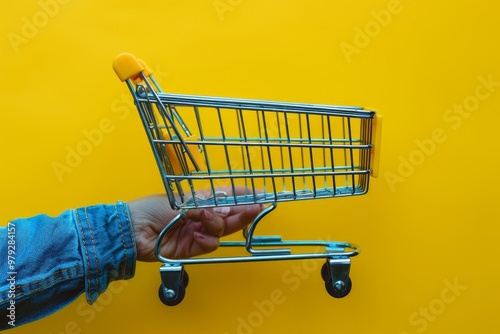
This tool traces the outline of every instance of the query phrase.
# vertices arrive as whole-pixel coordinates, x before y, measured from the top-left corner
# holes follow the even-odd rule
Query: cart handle
[[[122,82],[129,80],[135,85],[136,85],[144,81],[144,78],[149,78],[159,92],[161,92],[161,88],[156,81],[153,76],[153,71],[152,70],[143,59],[138,58],[134,55],[130,53],[125,52],[118,55],[115,59],[113,63],[113,68],[115,72]]]
[[[370,162],[371,176],[375,178],[379,176],[380,152],[381,148],[381,138],[383,118],[380,114],[376,114],[372,120],[372,145]]]
[[[117,56],[113,62],[113,68],[119,79],[123,82],[130,79],[135,79],[139,77],[141,72],[143,72],[146,70],[145,63],[141,61],[131,53],[122,53]]]
[[[137,58],[134,54],[124,52],[118,55],[113,62],[113,68],[115,72],[119,78],[122,82],[127,80],[138,81],[142,81],[140,74],[142,72],[144,76],[149,77],[152,75],[153,71],[147,64],[143,59]]]

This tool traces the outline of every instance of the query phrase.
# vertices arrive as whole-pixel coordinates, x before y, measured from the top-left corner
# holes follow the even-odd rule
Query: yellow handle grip
[[[379,173],[381,143],[382,123],[383,117],[380,115],[376,114],[372,121],[372,145],[371,156],[370,160],[371,164],[370,168],[372,177],[378,177]]]
[[[145,61],[141,59],[130,53],[120,53],[115,59],[113,63],[113,68],[115,72],[121,81],[131,80],[135,84],[136,84],[142,81],[142,77],[139,74],[142,72],[144,76],[149,77],[151,76],[153,72],[151,68],[147,65]]]
[[[144,62],[140,60],[130,53],[122,53],[117,56],[113,62],[113,68],[115,72],[119,78],[122,82],[131,79],[137,78],[141,72],[145,71]]]
[[[148,66],[144,60],[138,58],[137,60],[141,63],[144,68],[143,73],[146,77],[150,77],[153,73],[152,69]]]

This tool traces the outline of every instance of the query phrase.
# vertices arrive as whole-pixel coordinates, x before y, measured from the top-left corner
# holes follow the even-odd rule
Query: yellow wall
[[[113,73],[110,63],[119,52],[130,51],[147,60],[166,91],[292,101],[370,106],[377,109],[385,116],[380,177],[374,181],[367,197],[283,204],[270,217],[265,230],[295,238],[331,238],[361,244],[362,254],[352,261],[353,290],[345,300],[328,297],[319,274],[321,262],[301,261],[188,267],[191,280],[184,303],[175,308],[164,307],[156,297],[159,281],[158,264],[139,264],[135,279],[114,285],[90,308],[82,297],[56,314],[38,322],[14,329],[11,333],[102,333],[106,330],[127,333],[183,332],[196,333],[319,333],[325,331],[360,333],[494,333],[498,328],[498,224],[496,190],[499,185],[497,137],[500,101],[500,83],[498,6],[489,1],[441,2],[419,0],[323,1],[205,0],[189,1],[126,1],[28,0],[4,4],[0,20],[1,79],[0,88],[0,181],[2,193],[0,220],[3,225],[12,218],[44,212],[54,214],[81,205],[130,199],[163,190],[140,122],[126,90]],[[87,154],[69,161],[68,152],[79,149]],[[102,132],[89,147],[87,134]],[[66,165],[64,172],[57,172],[56,166]]]

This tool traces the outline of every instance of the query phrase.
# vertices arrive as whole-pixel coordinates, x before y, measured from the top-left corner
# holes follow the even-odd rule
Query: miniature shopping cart
[[[163,92],[153,76],[151,70],[143,61],[125,52],[115,59],[113,67],[120,80],[126,82],[137,107],[158,166],[171,207],[180,213],[167,224],[158,237],[155,250],[157,259],[164,264],[160,268],[161,282],[159,296],[164,304],[174,306],[183,300],[188,279],[184,266],[198,264],[310,259],[325,259],[321,272],[326,289],[331,296],[339,298],[347,295],[351,289],[350,268],[351,258],[361,252],[358,246],[345,242],[299,240],[285,241],[279,236],[258,236],[254,233],[259,222],[281,202],[363,195],[368,191],[370,176],[377,176],[380,142],[381,117],[373,111],[358,107],[276,102],[256,100],[171,94]],[[244,255],[174,259],[164,257],[160,251],[161,241],[190,209],[251,204],[263,204],[265,208],[243,232],[243,241],[221,241],[220,246],[243,249]],[[302,246],[311,246],[322,251],[305,252]]]

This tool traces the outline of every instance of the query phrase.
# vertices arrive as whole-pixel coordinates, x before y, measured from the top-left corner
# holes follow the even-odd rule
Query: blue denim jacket
[[[39,319],[56,311],[70,303],[85,291],[88,303],[93,303],[101,293],[105,291],[110,281],[133,278],[135,272],[136,246],[127,204],[119,202],[114,205],[97,205],[67,211],[56,217],[41,215],[30,218],[13,220],[0,230],[0,330],[6,329]]]

